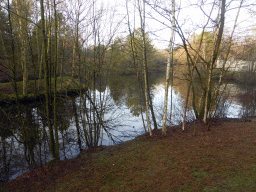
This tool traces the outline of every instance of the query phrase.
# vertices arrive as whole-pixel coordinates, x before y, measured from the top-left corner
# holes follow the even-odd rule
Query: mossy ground
[[[69,78],[71,77],[66,76],[62,78],[58,77],[57,82],[57,91],[60,92],[67,92],[71,90],[75,90],[80,88],[79,87],[78,80],[73,80]],[[30,98],[45,94],[44,93],[44,79],[40,79],[42,80],[29,80],[28,82],[27,89],[28,95],[25,97]],[[15,100],[15,95],[13,86],[11,82],[6,82],[8,83],[0,83],[0,101],[9,100]],[[23,92],[23,81],[18,81],[17,83],[18,95],[20,99],[24,99]],[[54,80],[52,77],[51,81],[52,85],[52,89],[53,88]]]
[[[222,122],[218,121],[211,124],[211,130],[207,132],[207,127],[199,121],[187,125],[187,131],[183,132],[179,126],[170,128],[169,127],[167,136],[162,136],[160,130],[154,132],[153,137],[149,137],[148,134],[142,135],[131,141],[126,142],[116,146],[92,148],[82,152],[78,158],[64,161],[58,161],[50,166],[44,165],[24,174],[11,182],[0,187],[0,191],[219,191],[256,191],[256,122],[244,122],[236,121]],[[193,127],[196,126],[196,133],[194,134]]]

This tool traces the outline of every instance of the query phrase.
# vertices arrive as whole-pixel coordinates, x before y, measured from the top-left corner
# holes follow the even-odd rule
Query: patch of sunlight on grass
[[[172,192],[188,192],[193,191],[193,187],[188,185],[186,182],[183,184],[183,187],[178,187],[173,190],[169,190]]]
[[[252,168],[248,170],[229,170],[233,172],[233,176],[226,178],[222,183],[224,184],[218,184],[214,186],[206,186],[203,191],[211,192],[218,191],[230,192],[231,191],[256,191],[256,169],[255,165],[252,165]]]
[[[195,179],[200,182],[202,182],[203,181],[205,177],[209,177],[209,173],[206,171],[202,169],[194,169],[193,173],[192,174]]]
[[[202,156],[201,158],[204,162],[211,163],[209,162],[213,163],[217,160],[213,158],[208,156]]]
[[[164,156],[159,159],[162,161],[166,161],[168,163],[174,163],[175,161],[173,160],[175,159],[169,156]]]
[[[130,184],[128,183],[132,184],[129,182],[117,180],[114,180],[114,181],[106,183],[102,186],[101,187],[99,191],[113,191],[114,189],[120,191],[128,191],[126,190],[125,190],[125,186],[128,185]]]

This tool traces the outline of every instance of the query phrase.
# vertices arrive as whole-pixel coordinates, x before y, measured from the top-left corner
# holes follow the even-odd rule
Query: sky
[[[175,16],[183,32],[188,39],[193,33],[200,34],[204,25],[205,25],[207,21],[207,17],[210,13],[214,0],[180,0],[176,0],[176,12]],[[168,48],[170,38],[171,30],[170,25],[171,27],[170,15],[160,9],[156,9],[163,14],[162,15],[156,12],[152,7],[152,6],[156,5],[167,10],[171,10],[171,0],[167,1],[161,0],[148,0],[148,4],[146,6],[146,30],[150,35],[155,45],[158,49],[164,49]],[[256,4],[254,0],[244,0],[238,19],[238,22],[236,27],[235,36],[237,38],[243,38],[247,35],[252,33],[252,29],[255,28],[256,12]],[[235,19],[238,11],[240,0],[226,0],[227,8],[226,6],[227,11],[225,15],[225,28],[224,35],[230,35],[233,28]],[[130,0],[128,1],[130,16],[130,21],[132,24],[135,23],[135,28],[140,27],[140,20],[137,9],[134,4],[135,0]],[[127,15],[126,4],[126,0],[110,0],[110,5],[113,5],[114,3],[117,11],[117,15],[123,16]],[[211,19],[214,21],[217,17],[217,6],[215,6],[211,16]],[[126,34],[125,31],[127,32],[127,17],[125,17],[125,21],[122,27],[123,34]],[[209,22],[209,24],[205,30],[213,31],[213,22]],[[181,44],[181,41],[177,33],[175,36],[175,41],[177,44]],[[134,17],[134,6],[136,10],[135,13],[135,20]],[[220,1],[215,0],[218,4]]]
[[[137,0],[58,0],[59,4],[58,5],[60,9],[65,9],[61,2],[66,2],[66,4],[70,10],[70,15],[73,15],[74,20],[78,2],[84,2],[80,10],[85,10],[82,17],[86,18],[84,23],[81,23],[81,29],[84,33],[84,39],[88,38],[88,44],[93,44],[92,25],[88,25],[90,22],[90,15],[92,15],[92,3],[95,2],[95,9],[99,11],[104,7],[104,11],[101,12],[102,16],[97,24],[99,25],[102,35],[101,39],[107,45],[109,38],[113,36],[112,40],[117,36],[125,38],[129,33],[128,26],[128,21],[126,4],[128,5],[129,21],[132,29],[139,28],[140,26],[140,18],[138,12]],[[159,49],[167,49],[169,43],[171,31],[171,19],[170,21],[171,14],[167,12],[171,10],[171,0],[146,0],[146,30],[149,34],[155,47]],[[176,19],[184,34],[188,39],[195,32],[196,34],[200,34],[204,25],[207,23],[207,15],[209,15],[213,2],[219,3],[219,0],[176,0]],[[235,34],[236,39],[240,39],[245,37],[248,35],[253,35],[256,24],[256,4],[255,0],[243,0],[243,6],[240,12]],[[239,5],[241,0],[226,0],[227,8],[225,23],[224,35],[230,35],[233,28]],[[215,20],[217,16],[217,7],[216,5],[211,17],[212,20]],[[175,39],[175,44],[181,44],[181,40],[176,32]],[[213,24],[211,21],[205,30],[213,31]],[[164,8],[167,11],[163,11]]]

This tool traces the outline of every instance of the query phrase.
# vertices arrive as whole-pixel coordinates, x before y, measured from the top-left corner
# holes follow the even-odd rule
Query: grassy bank
[[[140,136],[135,139],[116,146],[93,148],[82,152],[78,158],[64,161],[58,161],[54,164],[50,166],[44,165],[24,174],[15,180],[1,187],[0,191],[219,191],[256,191],[256,122],[242,122],[238,121],[222,122],[218,121],[211,124],[211,131],[207,132],[207,128],[201,122],[195,122],[187,125],[187,132],[181,131],[180,127],[173,127],[169,129],[166,137],[161,136],[161,131],[154,132],[154,136],[151,139],[147,134]]]
[[[232,81],[237,83],[242,84],[254,85],[256,81],[256,76],[255,72],[243,71],[237,72],[239,71],[225,71],[223,75],[223,80],[226,81]],[[218,80],[221,73],[221,69],[214,69],[213,72],[213,79]]]
[[[43,79],[41,80],[29,80],[27,87],[27,90],[28,94],[25,98],[23,95],[23,81],[21,81],[17,82],[18,93],[20,101],[21,100],[25,100],[31,98],[33,98],[44,95],[44,81]],[[78,90],[79,88],[78,80],[71,80],[70,77],[66,76],[62,78],[58,77],[57,82],[57,90],[59,93],[64,92],[68,92],[74,90]],[[13,101],[15,100],[15,96],[13,87],[11,82],[6,82],[8,83],[0,83],[0,101]],[[54,81],[53,77],[51,80],[52,88],[53,90]]]

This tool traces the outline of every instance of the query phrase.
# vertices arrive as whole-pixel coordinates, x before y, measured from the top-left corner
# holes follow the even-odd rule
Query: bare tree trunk
[[[26,26],[25,26],[26,21],[22,21],[25,19],[23,18],[27,18],[27,13],[24,13],[28,10],[24,7],[28,5],[26,5],[24,0],[19,0],[21,1],[17,1],[17,13],[19,17],[18,16],[19,24],[19,31],[20,29],[19,37],[21,41],[21,63],[23,74],[23,95],[26,96],[27,96],[27,90],[28,78],[27,67],[26,50]]]
[[[23,69],[23,95],[26,96],[27,96],[28,92],[27,94],[28,77],[27,61],[26,59],[25,46],[26,45],[25,41],[23,41],[22,45],[23,49],[22,47],[22,53],[23,57],[22,55]]]
[[[55,152],[56,158],[59,158],[59,139],[58,135],[57,118],[57,84],[57,72],[58,54],[58,33],[57,18],[56,1],[54,0],[54,8],[55,26],[55,49],[54,66],[54,104],[53,102],[54,108],[54,122],[55,140]]]
[[[134,67],[135,67],[137,75],[137,79],[139,91],[140,99],[140,109],[143,125],[145,132],[147,132],[146,128],[143,114],[142,109],[142,92],[141,94],[142,90],[141,83],[139,74],[139,70],[138,63],[136,63],[136,60],[137,54],[135,54],[134,45],[134,35],[132,33],[130,25],[129,13],[128,8],[128,4],[127,6],[128,1],[126,1],[127,14],[128,18],[128,26],[131,39],[130,42],[132,51]]]
[[[184,35],[181,30],[181,28],[177,25],[180,31],[178,33],[181,38],[183,42],[184,48],[186,52],[187,56],[188,69],[189,73],[189,82],[185,105],[183,121],[182,128],[184,131],[185,129],[186,115],[188,107],[188,104],[190,93],[191,86],[193,89],[193,75],[195,68],[196,70],[198,60],[200,56],[199,53],[201,49],[202,45],[203,37],[204,37],[204,33],[205,29],[208,24],[210,20],[210,15],[211,15],[214,7],[214,4],[211,9],[211,11],[207,21],[204,27],[203,28],[202,36],[200,40],[199,47],[196,51],[196,55],[195,60],[193,60],[189,52],[187,47],[187,43]],[[192,70],[190,65],[190,64],[192,64]]]
[[[204,117],[203,119],[204,123],[207,123],[207,120],[209,108],[209,103],[211,102],[209,98],[210,96],[211,84],[212,72],[213,66],[218,56],[221,42],[223,32],[224,28],[225,14],[225,6],[226,0],[222,0],[221,13],[220,23],[220,27],[218,31],[216,31],[217,35],[217,38],[214,46],[214,50],[212,58],[208,72],[208,78],[206,94],[205,102]]]
[[[40,87],[42,76],[43,61],[43,55],[42,53],[40,57],[40,54],[38,57],[39,63],[38,61],[39,65],[39,69],[38,84],[38,88],[40,92]],[[39,52],[40,48],[39,50],[39,44],[38,47],[38,54],[40,51]]]
[[[215,98],[217,99],[218,95],[219,97],[219,92],[222,81],[223,75],[225,71],[225,67],[228,57],[228,56],[230,52],[232,41],[236,26],[237,26],[237,22],[241,7],[243,3],[243,0],[241,0],[240,3],[236,17],[232,32],[229,40],[227,51],[225,55],[224,62],[222,66],[221,75],[220,73],[218,84],[215,90]],[[218,101],[217,103],[216,110],[218,107]],[[212,117],[212,114],[210,114],[210,117]]]
[[[20,104],[18,92],[17,85],[17,76],[15,55],[15,48],[13,31],[11,17],[10,2],[9,0],[7,1],[8,7],[8,18],[10,31],[11,39],[11,52],[12,68],[12,81],[14,89],[15,97],[16,99],[16,103],[18,108],[19,117],[20,119]]]
[[[63,49],[62,53],[63,51],[61,61],[60,75],[61,83],[60,90],[62,91],[63,77],[63,64],[65,53],[65,43],[66,37],[65,39],[66,35],[66,27],[65,30],[64,35],[62,49]]]
[[[43,44],[44,63],[44,71],[45,87],[45,91],[46,109],[46,113],[48,126],[49,130],[50,146],[50,150],[52,159],[54,159],[56,158],[55,149],[55,144],[53,131],[52,124],[50,118],[50,105],[49,98],[50,100],[49,77],[49,73],[47,48],[47,42],[45,30],[44,10],[43,0],[40,0],[41,14],[41,21],[42,25],[41,30],[42,28]]]
[[[145,91],[146,109],[147,123],[150,136],[152,136],[152,132],[150,123],[149,114],[149,96],[148,79],[147,62],[146,48],[145,35],[145,1],[143,0],[143,14],[142,16],[142,11],[141,9],[139,0],[138,1],[140,15],[141,25],[141,29],[143,41],[143,67],[144,77]]]
[[[173,67],[173,53],[172,55],[174,39],[175,23],[175,0],[172,0],[172,31],[169,45],[168,56],[167,66],[166,73],[166,77],[165,92],[164,109],[163,115],[163,119],[162,134],[165,135],[166,135],[166,124],[167,112],[168,96],[168,92],[170,76],[170,68],[171,62]]]
[[[76,47],[76,43],[74,41],[73,51],[73,55],[72,68],[71,67],[72,71],[72,79],[76,78],[75,77],[75,70],[76,72],[75,67],[75,56],[76,50],[75,52]]]
[[[42,53],[43,51],[43,45],[42,43],[42,48],[41,46],[42,50],[40,55],[40,51],[39,40],[40,42],[39,37],[39,31],[40,27],[38,25],[37,27],[37,34],[36,32],[37,37],[38,51],[38,58],[39,70],[38,85],[38,89],[40,92],[40,87],[42,78],[42,74],[43,68],[42,70],[43,66],[43,57],[44,57]]]
[[[37,51],[38,55],[37,59],[38,61],[37,63],[39,67],[38,81],[37,82],[38,92],[40,91],[40,87],[42,75],[42,62],[43,56],[40,51],[39,40],[39,30],[40,30],[39,26],[36,26],[36,35]],[[38,12],[38,6],[36,6],[36,19],[37,23],[39,21],[38,18],[39,13]]]

